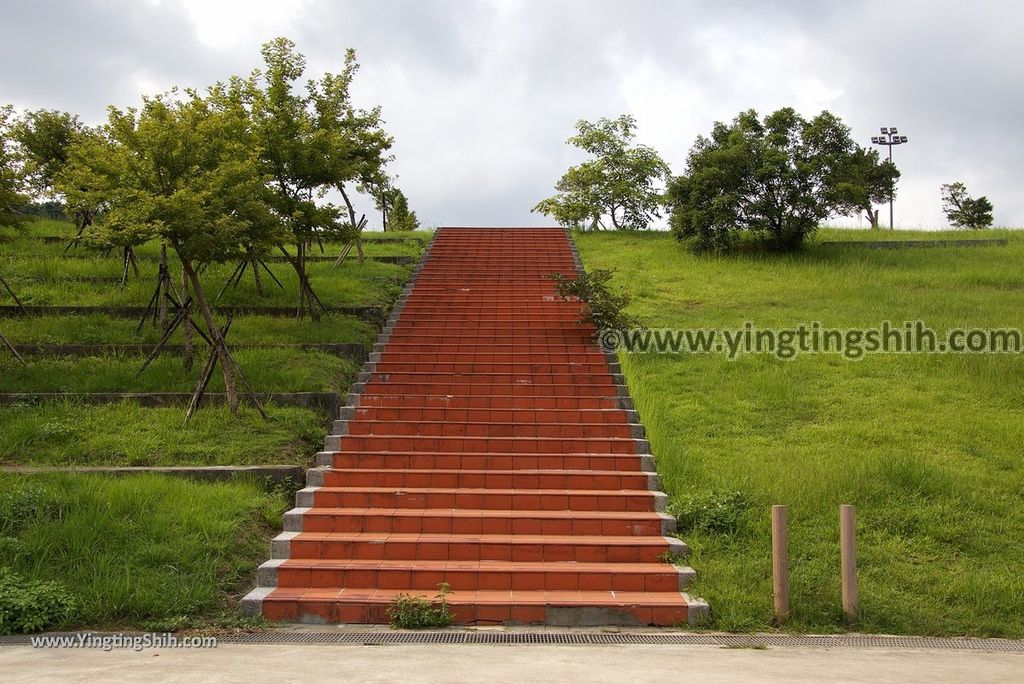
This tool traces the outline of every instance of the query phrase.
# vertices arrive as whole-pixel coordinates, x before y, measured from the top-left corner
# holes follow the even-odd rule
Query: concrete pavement
[[[343,681],[348,682],[444,682],[532,684],[536,682],[582,683],[669,682],[699,681],[703,684],[755,682],[973,682],[1019,682],[1024,680],[1024,654],[946,650],[819,648],[734,649],[710,646],[622,645],[609,646],[549,645],[408,645],[374,646],[328,644],[276,645],[223,644],[213,650],[157,649],[138,652],[64,649],[34,649],[28,646],[0,646],[0,679],[6,682],[74,681],[251,682]]]

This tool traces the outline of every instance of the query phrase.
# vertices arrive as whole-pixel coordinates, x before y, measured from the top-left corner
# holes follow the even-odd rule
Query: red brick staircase
[[[560,301],[548,273],[576,274],[580,261],[565,231],[558,228],[445,228],[438,231],[360,377],[293,510],[286,514],[284,532],[272,542],[272,559],[258,569],[258,587],[243,600],[243,609],[277,621],[387,623],[387,604],[401,592],[433,597],[441,581],[450,584],[449,602],[458,623],[586,625],[620,624],[669,625],[691,622],[708,607],[683,593],[693,571],[671,563],[686,551],[685,544],[667,534],[674,529],[644,436],[618,369],[576,322],[580,305]]]

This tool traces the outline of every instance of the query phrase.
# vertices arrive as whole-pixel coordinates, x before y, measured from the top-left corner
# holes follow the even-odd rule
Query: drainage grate
[[[1024,653],[1024,641],[1008,639],[955,638],[865,635],[830,635],[812,636],[769,634],[754,634],[750,635],[647,632],[619,632],[615,633],[527,631],[469,631],[461,630],[413,632],[397,631],[269,631],[218,636],[219,644],[354,644],[370,646],[431,644],[538,645],[645,645],[713,646],[739,648],[789,647],[794,648],[870,648],[955,650]],[[31,644],[28,635],[0,636],[0,646]]]

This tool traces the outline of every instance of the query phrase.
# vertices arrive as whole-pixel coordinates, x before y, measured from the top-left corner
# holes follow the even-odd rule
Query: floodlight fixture
[[[906,144],[908,141],[908,137],[904,135],[897,135],[898,131],[897,127],[894,126],[890,127],[881,127],[880,130],[883,136],[872,136],[871,143],[882,146],[883,145],[888,148],[888,159],[891,164],[892,160],[892,147],[895,145]],[[894,228],[893,196],[890,194],[890,230]]]

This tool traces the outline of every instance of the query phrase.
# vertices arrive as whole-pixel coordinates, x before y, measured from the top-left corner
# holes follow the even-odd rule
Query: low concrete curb
[[[43,475],[57,473],[121,476],[145,474],[155,474],[211,482],[229,481],[238,478],[253,478],[265,481],[273,485],[300,483],[303,475],[303,467],[296,465],[269,465],[257,466],[247,465],[227,466],[144,466],[140,467],[126,466],[105,466],[101,467],[83,466],[50,467],[40,466],[1,466],[0,471],[7,473],[26,475]]]

